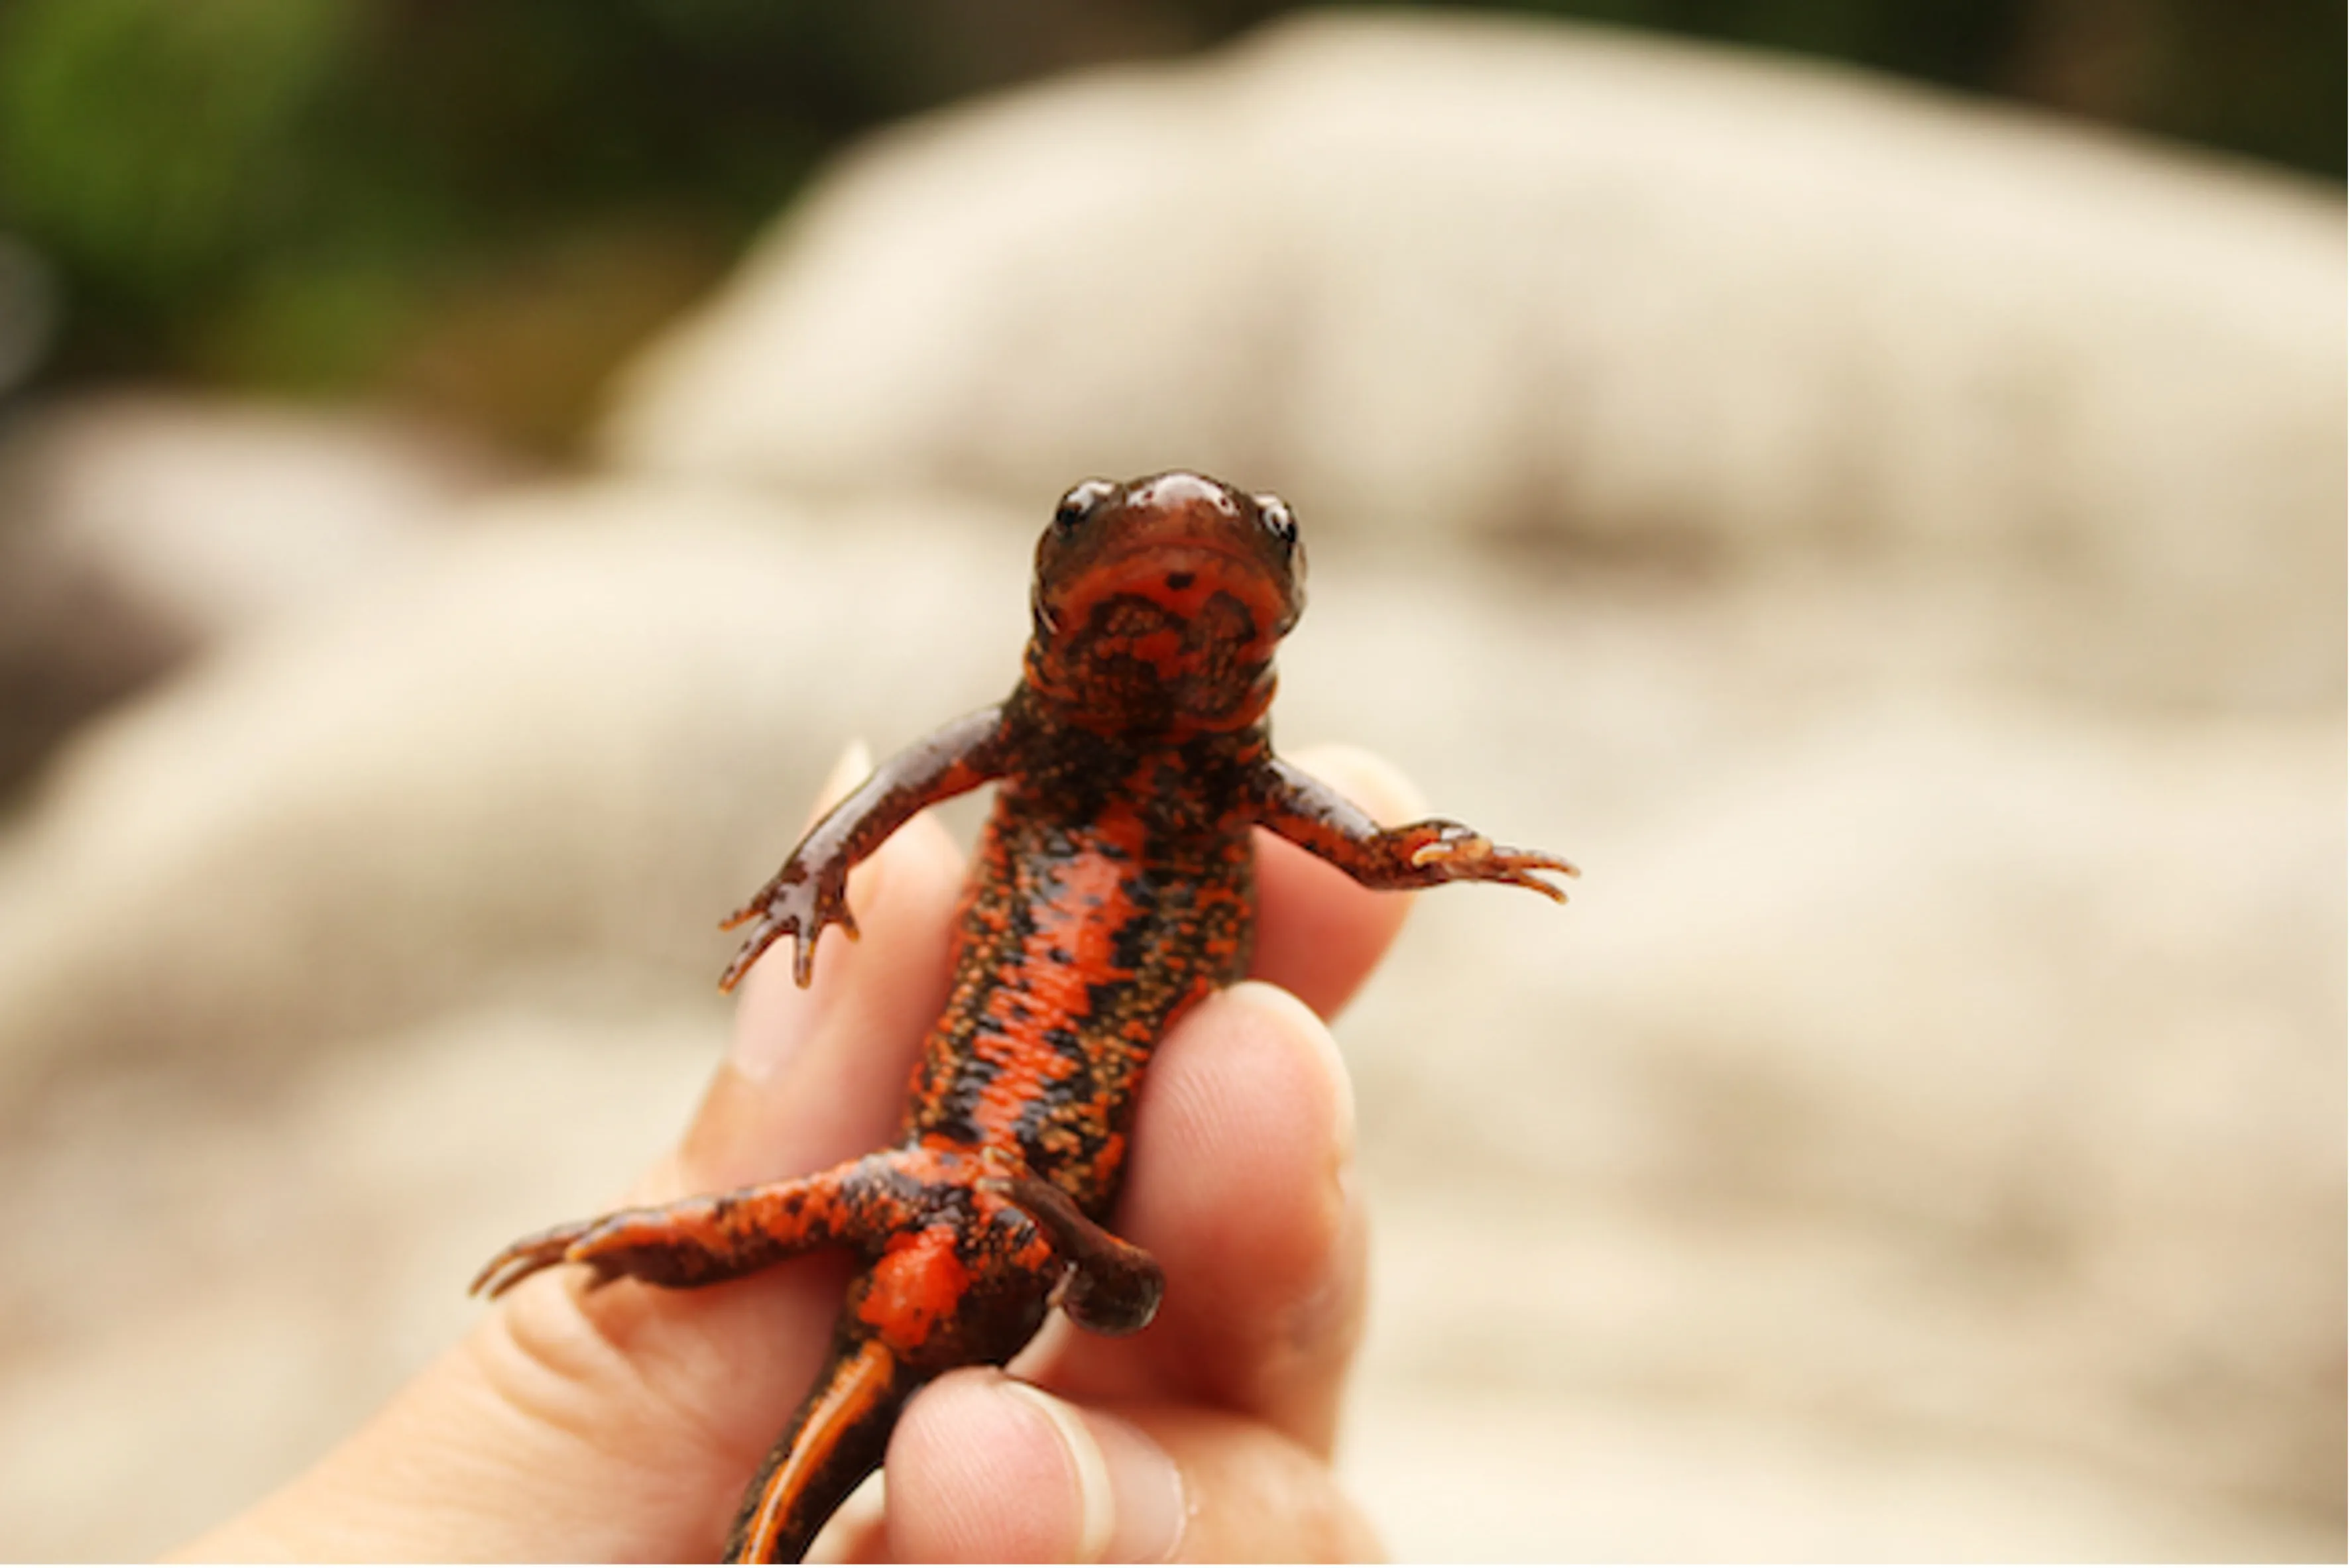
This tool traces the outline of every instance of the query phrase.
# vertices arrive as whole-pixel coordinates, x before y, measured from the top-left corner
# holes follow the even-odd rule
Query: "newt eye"
[[[1054,526],[1064,533],[1072,530],[1093,514],[1117,492],[1117,484],[1107,480],[1092,479],[1081,483],[1070,490],[1059,502],[1054,516]]]
[[[1279,541],[1285,552],[1295,551],[1298,536],[1297,525],[1290,508],[1276,494],[1262,493],[1252,498],[1257,508],[1262,524],[1267,532]]]

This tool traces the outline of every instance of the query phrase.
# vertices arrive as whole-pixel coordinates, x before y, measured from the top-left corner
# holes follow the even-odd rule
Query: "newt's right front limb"
[[[1456,881],[1485,881],[1526,888],[1563,903],[1565,892],[1535,873],[1548,872],[1570,877],[1581,875],[1573,864],[1548,853],[1500,846],[1459,822],[1432,818],[1383,829],[1360,808],[1319,779],[1275,756],[1260,766],[1252,779],[1257,823],[1345,871],[1364,886],[1378,890],[1409,890]]]
[[[745,905],[723,922],[722,929],[756,922],[720,981],[721,991],[731,991],[766,949],[787,934],[797,938],[793,973],[799,985],[810,983],[816,942],[825,926],[837,923],[853,939],[858,932],[845,896],[848,872],[918,812],[1002,776],[1008,758],[1003,707],[994,705],[956,720],[890,758],[815,825],[781,867]]]

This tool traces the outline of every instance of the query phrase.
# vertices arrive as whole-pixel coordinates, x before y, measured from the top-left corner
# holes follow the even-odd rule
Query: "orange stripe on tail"
[[[770,1458],[766,1474],[750,1495],[728,1548],[725,1560],[733,1563],[797,1562],[804,1556],[816,1532],[849,1493],[879,1465],[899,1408],[917,1384],[899,1379],[894,1356],[881,1342],[869,1339],[837,1344],[823,1376]]]

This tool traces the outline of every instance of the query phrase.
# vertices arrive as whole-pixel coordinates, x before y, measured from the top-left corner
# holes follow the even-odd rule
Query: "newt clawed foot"
[[[475,1276],[467,1291],[494,1300],[525,1279],[543,1270],[571,1260],[568,1252],[577,1241],[593,1228],[594,1221],[560,1225],[517,1241],[497,1253]]]
[[[979,1190],[998,1193],[1029,1217],[1045,1234],[1067,1267],[1049,1299],[1082,1328],[1107,1336],[1120,1336],[1139,1331],[1152,1320],[1165,1291],[1164,1272],[1149,1252],[1122,1240],[1085,1216],[1061,1189],[1031,1174],[981,1180]]]
[[[795,862],[783,869],[744,906],[721,923],[721,929],[731,930],[755,921],[742,948],[721,977],[720,991],[730,992],[767,949],[787,935],[796,939],[793,976],[803,988],[811,982],[816,941],[826,925],[837,925],[853,940],[859,931],[846,898],[846,872],[821,871],[812,878]]]
[[[1545,853],[1499,846],[1462,824],[1436,818],[1403,831],[1425,839],[1409,851],[1408,865],[1438,881],[1474,881],[1493,882],[1534,889],[1558,902],[1566,902],[1566,892],[1533,873],[1547,871],[1573,878],[1580,876],[1579,868],[1571,862]]]
[[[676,1289],[711,1282],[740,1272],[724,1268],[724,1260],[701,1245],[698,1238],[685,1236],[677,1222],[660,1210],[631,1210],[556,1227],[515,1242],[492,1260],[476,1277],[470,1289],[493,1300],[532,1274],[562,1263],[583,1263],[596,1270],[595,1286],[626,1276]]]

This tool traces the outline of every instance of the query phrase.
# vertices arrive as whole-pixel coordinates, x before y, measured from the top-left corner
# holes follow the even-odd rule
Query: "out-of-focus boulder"
[[[2345,392],[2343,210],[2338,191],[1848,73],[1599,32],[1513,22],[1315,16],[1199,63],[1107,71],[931,118],[881,137],[791,213],[715,306],[639,368],[612,417],[608,451],[624,465],[834,493],[916,483],[1040,504],[1078,475],[1193,464],[1283,492],[1323,532],[1360,529],[1428,550],[1479,534],[1551,533],[1600,549],[1746,557],[1804,546],[1910,553],[1943,568],[2015,560],[2057,581],[2108,648],[2066,677],[2161,698],[2336,701],[2342,688]]]
[[[283,613],[317,607],[399,568],[457,500],[509,476],[508,465],[472,441],[386,415],[148,394],[111,394],[41,408],[15,421],[0,442],[0,787],[26,773],[72,724],[192,651]]]
[[[452,504],[515,477],[514,465],[467,438],[390,414],[154,395],[116,394],[52,406],[24,418],[0,450],[0,483],[12,533],[39,534],[62,554],[89,564],[172,630],[206,641],[374,583],[448,519]]]
[[[65,1061],[85,1073],[108,1063],[201,1059],[211,1075],[276,1070],[287,1048],[322,1037],[376,1033],[477,998],[538,965],[595,956],[608,982],[661,978],[704,993],[731,947],[713,924],[790,847],[801,795],[850,734],[892,745],[927,721],[891,685],[920,678],[932,720],[1008,688],[1024,618],[1018,559],[977,549],[967,525],[920,535],[931,575],[902,571],[884,526],[797,530],[793,511],[760,502],[664,504],[620,487],[598,493],[547,492],[492,504],[381,591],[256,630],[68,750],[0,864],[0,1083],[17,1091]],[[929,626],[952,621],[968,593],[973,618],[1000,626],[1003,660],[939,667]]]

